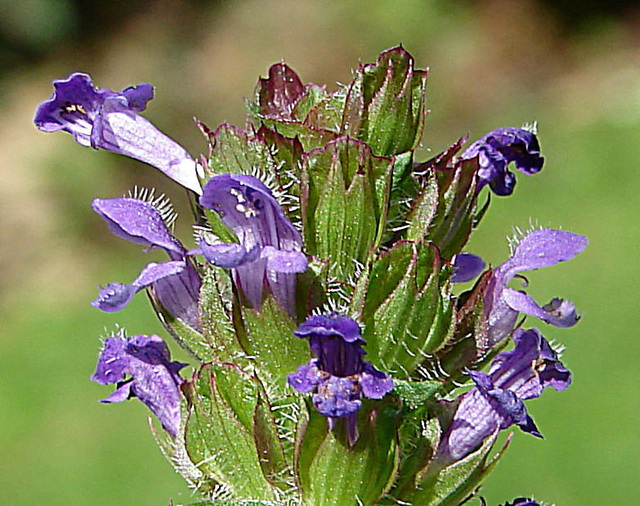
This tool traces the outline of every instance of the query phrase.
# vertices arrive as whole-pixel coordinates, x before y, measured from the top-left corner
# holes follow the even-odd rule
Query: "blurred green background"
[[[256,80],[273,63],[284,59],[306,81],[331,84],[348,81],[357,62],[373,62],[379,52],[400,42],[413,54],[419,67],[430,67],[427,123],[420,160],[428,157],[468,131],[475,139],[491,129],[537,120],[546,166],[541,174],[528,178],[521,174],[513,197],[493,199],[488,215],[467,248],[498,265],[508,254],[506,236],[533,223],[587,234],[591,242],[587,251],[572,262],[530,274],[530,292],[542,301],[556,295],[573,299],[585,317],[573,330],[543,327],[544,334],[567,345],[564,360],[574,373],[574,385],[564,393],[549,392],[527,405],[546,438],[542,441],[517,432],[510,449],[481,492],[490,506],[527,494],[558,505],[630,504],[640,497],[638,368],[640,316],[637,306],[638,275],[640,167],[640,13],[635,2],[507,1],[312,0],[162,1],[1,0],[0,5],[0,405],[0,505],[152,505],[189,502],[190,492],[161,456],[146,425],[147,410],[137,402],[106,406],[96,402],[112,390],[90,382],[100,344],[99,338],[121,325],[130,333],[163,333],[142,295],[118,315],[103,314],[90,307],[98,283],[132,280],[152,255],[111,235],[89,206],[93,197],[119,197],[135,185],[155,188],[169,195],[181,214],[176,231],[187,243],[190,235],[186,195],[154,169],[116,155],[80,148],[68,134],[40,134],[31,123],[36,105],[51,94],[51,80],[78,70],[90,73],[99,86],[117,89],[147,81],[158,87],[146,116],[195,154],[207,149],[192,121],[194,116],[213,127],[224,121],[244,123],[243,97],[251,97]]]

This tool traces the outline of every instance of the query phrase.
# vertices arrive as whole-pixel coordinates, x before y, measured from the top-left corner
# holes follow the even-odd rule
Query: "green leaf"
[[[235,334],[230,312],[231,298],[231,281],[228,273],[222,269],[209,265],[203,278],[200,296],[200,306],[201,320],[204,340],[209,344],[210,354],[205,361],[217,360],[221,362],[229,362],[244,367],[248,365],[246,356]]]
[[[450,330],[453,313],[453,306],[448,286],[441,284],[439,260],[432,246],[420,243],[400,242],[379,258],[372,268],[369,283],[369,289],[362,314],[364,326],[363,338],[368,342],[367,351],[372,362],[399,378],[409,378],[420,364],[443,345]]]
[[[259,396],[259,388],[255,377],[250,377],[232,364],[207,364],[200,369],[193,381],[186,386],[192,407],[187,421],[185,437],[187,451],[194,464],[209,478],[223,484],[235,497],[257,500],[274,500],[274,494],[263,474],[253,435],[253,419]]]
[[[333,431],[328,431],[326,418],[312,408],[308,421],[301,434],[302,440],[298,451],[297,470],[302,491],[304,503],[316,506],[329,505],[374,504],[390,487],[395,477],[398,464],[398,448],[396,432],[397,412],[388,402],[365,402],[358,414],[360,437],[354,446],[350,447],[346,439],[344,419],[339,419]]]
[[[360,67],[350,87],[344,114],[345,131],[350,135],[369,144],[376,155],[390,156],[412,150],[416,147],[422,134],[425,112],[425,96],[427,72],[413,69],[413,58],[400,46],[381,53],[375,64],[368,64]]]
[[[477,451],[443,469],[433,476],[427,468],[425,476],[419,483],[416,491],[407,500],[412,503],[427,506],[454,506],[462,503],[482,482],[493,468],[504,453],[507,444],[503,449],[491,462],[487,464],[488,455],[497,439],[498,431],[495,432]]]
[[[476,180],[475,176],[477,167],[471,161],[464,161],[456,164],[455,168],[449,170],[437,171],[435,175],[439,189],[438,208],[430,224],[425,238],[437,245],[443,258],[448,260],[461,251],[467,241],[472,229],[477,202],[476,193]]]
[[[254,366],[263,382],[269,391],[274,393],[274,398],[289,396],[292,391],[286,380],[287,375],[296,371],[299,366],[307,363],[310,357],[310,352],[307,342],[294,336],[293,331],[297,328],[296,324],[286,312],[276,301],[274,297],[269,294],[264,298],[260,311],[247,307],[238,307],[241,317],[241,328],[239,335],[243,348],[248,355],[252,357]]]
[[[302,182],[302,217],[306,252],[329,261],[332,266],[332,274],[337,276],[340,281],[346,281],[355,270],[356,264],[366,264],[370,251],[378,245],[385,226],[389,191],[393,166],[391,160],[373,156],[367,146],[353,139],[341,138],[321,149],[303,155]]]
[[[209,159],[208,173],[209,177],[219,174],[229,173],[234,174],[254,174],[257,168],[267,171],[275,170],[276,164],[273,160],[265,143],[256,138],[250,138],[248,134],[240,128],[226,124],[221,124],[213,134],[211,151]]]
[[[383,504],[398,504],[402,502],[397,499],[409,497],[415,492],[417,475],[425,469],[438,445],[441,430],[437,418],[429,414],[429,408],[424,405],[419,408],[404,413],[402,417],[402,423],[399,430],[399,438],[401,446],[401,457],[399,473],[393,488],[389,493],[387,499]],[[398,386],[398,382],[394,382],[394,392]]]

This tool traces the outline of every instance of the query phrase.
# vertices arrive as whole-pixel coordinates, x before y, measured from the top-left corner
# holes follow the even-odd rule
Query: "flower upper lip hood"
[[[147,102],[153,98],[153,86],[146,83],[117,92],[106,89],[96,89],[89,75],[81,73],[72,73],[67,80],[54,80],[54,91],[50,99],[41,103],[35,113],[34,122],[37,128],[45,132],[53,132],[61,130],[69,132],[79,144],[132,157],[156,167],[173,180],[198,194],[202,193],[197,174],[197,164],[184,148],[161,132],[151,123],[137,113],[145,110]]]

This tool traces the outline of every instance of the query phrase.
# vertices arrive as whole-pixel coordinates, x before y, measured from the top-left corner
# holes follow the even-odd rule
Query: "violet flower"
[[[468,371],[476,386],[462,395],[450,425],[442,437],[434,462],[437,467],[443,467],[466,456],[481,444],[484,439],[498,430],[503,430],[516,423],[522,430],[538,437],[542,437],[525,407],[523,401],[539,397],[544,389],[550,386],[559,392],[570,386],[571,374],[558,359],[557,355],[537,329],[524,330],[519,328],[513,336],[516,346],[513,350],[499,353],[494,360],[488,373],[477,371]]]
[[[520,497],[522,498],[517,498],[511,503],[508,502],[503,504],[498,506],[539,506],[539,503],[534,500],[535,499]]]
[[[540,154],[540,147],[536,136],[533,132],[519,128],[501,128],[492,131],[472,144],[469,148],[462,153],[461,158],[466,160],[477,157],[479,166],[477,191],[480,191],[487,183],[495,194],[503,196],[510,195],[513,191],[516,181],[514,174],[508,170],[509,163],[513,161],[517,169],[528,175],[534,174],[540,171],[543,165],[544,159]]]
[[[95,373],[91,376],[91,380],[104,385],[111,383],[117,383],[116,391],[100,402],[107,403],[117,403],[135,397],[147,405],[168,432],[175,438],[179,430],[181,418],[180,407],[180,393],[179,388],[183,380],[178,373],[186,364],[170,360],[169,350],[163,340],[157,336],[136,335],[130,338],[112,337],[106,339],[100,355]]]
[[[512,256],[508,260],[493,271],[485,295],[485,316],[488,328],[487,337],[487,348],[499,342],[512,331],[516,323],[519,312],[536,317],[552,325],[559,327],[571,327],[580,319],[572,302],[554,297],[546,306],[539,306],[532,297],[524,292],[506,286],[520,272],[533,270],[554,265],[560,262],[570,260],[585,249],[588,242],[586,237],[574,233],[551,229],[533,230],[520,240],[513,250]]]
[[[38,129],[47,132],[62,130],[69,132],[79,144],[128,156],[140,160],[157,168],[176,182],[200,195],[201,189],[197,174],[196,163],[184,148],[161,132],[152,123],[136,113],[145,110],[147,102],[153,98],[153,87],[147,83],[127,88],[120,92],[94,88],[91,78],[87,74],[73,73],[65,80],[57,80],[53,82],[55,89],[50,99],[41,103],[36,112],[34,122]]]
[[[378,370],[369,362],[362,360],[366,352],[361,348],[365,343],[361,336],[360,327],[353,319],[333,313],[328,315],[310,316],[294,333],[297,337],[308,338],[310,347],[316,358],[311,359],[308,363],[299,367],[297,371],[288,375],[288,383],[300,393],[313,393],[312,401],[317,410],[328,419],[331,429],[338,418],[346,417],[348,438],[352,445],[357,439],[357,412],[361,406],[363,396],[372,399],[381,399],[393,389],[393,381],[389,376]]]
[[[206,184],[200,200],[201,205],[214,210],[220,215],[222,222],[234,232],[240,243],[209,245],[203,238],[199,250],[210,263],[232,270],[234,281],[240,288],[250,306],[257,309],[261,307],[264,286],[268,286],[278,302],[291,316],[295,316],[295,299],[296,273],[305,272],[308,262],[302,251],[302,237],[289,220],[267,187],[255,177],[237,174],[225,174],[212,177]]]
[[[98,298],[92,302],[93,306],[106,312],[117,312],[124,308],[136,293],[144,288],[151,287],[154,295],[168,312],[196,330],[200,330],[199,313],[199,295],[201,280],[192,263],[187,257],[187,251],[177,239],[171,235],[159,211],[149,202],[134,198],[120,198],[116,199],[94,199],[92,207],[107,223],[111,231],[116,235],[131,242],[149,247],[160,247],[166,251],[171,260],[160,264],[152,263],[148,264],[131,284],[112,283],[100,288]]]
[[[467,282],[472,280],[478,276],[484,269],[486,264],[479,256],[468,253],[458,253],[452,260],[453,267],[451,281],[453,283]]]

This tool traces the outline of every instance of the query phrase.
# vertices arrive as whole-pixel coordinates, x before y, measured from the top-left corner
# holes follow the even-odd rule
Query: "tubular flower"
[[[111,231],[116,235],[131,242],[149,247],[160,247],[166,251],[171,260],[160,264],[152,263],[148,264],[131,284],[112,283],[100,288],[98,298],[92,302],[93,306],[106,312],[116,312],[124,308],[138,291],[151,287],[155,296],[165,309],[173,316],[180,319],[196,330],[200,330],[198,302],[201,280],[187,256],[187,251],[178,240],[171,235],[159,212],[151,203],[135,198],[120,198],[116,199],[94,199],[93,208],[107,223]]]
[[[513,162],[518,170],[528,175],[534,174],[540,171],[545,160],[540,154],[540,147],[536,136],[533,132],[519,128],[510,127],[493,130],[475,142],[461,155],[462,159],[471,159],[477,156],[479,165],[477,191],[488,184],[495,194],[503,196],[510,195],[513,191],[516,181],[514,174],[508,170],[509,163]]]
[[[513,336],[516,346],[513,350],[499,353],[493,361],[488,374],[480,371],[468,371],[475,384],[474,388],[462,395],[450,425],[440,443],[435,460],[440,466],[445,466],[464,457],[481,444],[484,439],[498,430],[503,430],[516,423],[522,430],[538,437],[542,437],[524,405],[523,401],[539,397],[544,389],[549,386],[558,391],[566,389],[571,383],[571,374],[558,359],[557,355],[537,329],[524,330],[518,329]]]
[[[91,78],[85,73],[72,73],[67,80],[57,80],[53,82],[54,91],[50,99],[41,103],[36,112],[34,122],[38,129],[48,133],[63,130],[69,132],[79,144],[105,150],[135,158],[157,168],[170,178],[200,195],[201,189],[198,179],[196,163],[184,148],[161,132],[152,123],[136,113],[144,111],[147,102],[153,98],[153,86],[145,83],[116,92],[111,90],[94,88]]]
[[[586,248],[588,242],[585,236],[569,232],[551,229],[533,230],[519,241],[509,259],[493,271],[485,295],[485,316],[488,327],[488,346],[492,346],[508,335],[514,328],[519,312],[539,318],[547,323],[559,327],[571,327],[580,320],[575,307],[571,301],[554,298],[545,306],[539,306],[532,297],[524,292],[506,286],[520,272],[533,270],[554,265],[560,262],[570,260]]]
[[[200,198],[200,204],[219,213],[223,223],[235,233],[240,243],[210,245],[202,238],[199,250],[209,262],[224,268],[232,269],[234,281],[241,289],[250,306],[257,309],[261,307],[264,285],[268,286],[278,302],[293,316],[295,312],[296,273],[305,272],[308,262],[302,251],[302,239],[300,234],[293,226],[267,187],[255,177],[236,174],[216,175],[208,181]]]
[[[316,357],[288,376],[288,383],[300,393],[313,393],[312,401],[317,410],[327,417],[331,428],[338,418],[347,417],[347,432],[351,444],[357,439],[357,421],[356,414],[361,406],[363,396],[372,399],[380,399],[393,389],[393,382],[391,378],[377,369],[370,363],[362,359],[366,352],[361,348],[365,343],[361,336],[360,327],[353,319],[333,313],[329,315],[310,316],[294,333],[297,337],[309,339],[309,346]]]
[[[116,391],[100,402],[109,403],[122,402],[135,396],[147,405],[168,432],[175,438],[179,429],[181,417],[180,410],[180,393],[179,388],[183,380],[178,373],[186,364],[170,360],[169,350],[163,340],[157,336],[136,335],[130,338],[112,337],[106,339],[100,355],[95,373],[91,377],[92,381],[105,385],[111,383],[117,383]]]

